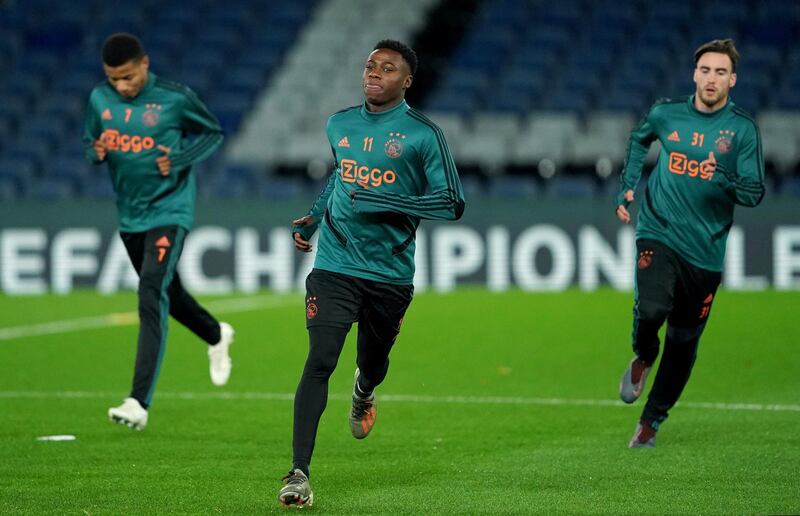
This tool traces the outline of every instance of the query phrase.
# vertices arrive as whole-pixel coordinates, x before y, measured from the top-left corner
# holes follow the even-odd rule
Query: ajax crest
[[[717,153],[718,152],[722,154],[728,153],[732,147],[732,139],[735,134],[735,132],[728,130],[720,130],[720,135],[715,141]]]
[[[147,109],[142,115],[142,122],[145,126],[152,127],[158,124],[159,118],[159,113],[152,109]]]
[[[654,252],[650,250],[646,250],[639,253],[638,266],[639,269],[643,269],[648,268],[652,264],[653,256]]]
[[[306,315],[307,319],[312,319],[316,317],[318,313],[318,308],[315,302],[318,298],[316,296],[312,296],[307,299],[306,310]]]
[[[386,142],[384,146],[384,150],[387,157],[392,158],[397,158],[401,156],[403,152],[404,148],[401,139],[405,139],[406,136],[399,133],[395,133],[391,132],[393,133],[389,133],[390,138]]]

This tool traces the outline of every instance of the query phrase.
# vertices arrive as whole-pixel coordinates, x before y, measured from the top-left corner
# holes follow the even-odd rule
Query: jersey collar
[[[389,110],[377,113],[368,111],[366,107],[366,102],[362,104],[360,112],[363,119],[372,123],[383,123],[394,119],[406,113],[410,108],[403,98],[400,103]]]
[[[725,105],[721,108],[711,113],[708,113],[700,111],[695,107],[694,102],[696,94],[693,94],[688,97],[688,105],[690,112],[703,117],[714,117],[730,110],[734,104],[731,99],[729,95]]]

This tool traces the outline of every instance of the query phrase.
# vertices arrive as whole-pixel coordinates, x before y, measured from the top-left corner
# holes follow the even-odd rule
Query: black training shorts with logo
[[[399,332],[403,318],[413,296],[413,285],[397,285],[369,280],[314,268],[306,279],[306,324],[308,328],[315,326],[330,326],[344,328],[348,328],[357,321],[361,326],[368,325],[381,340],[393,341]]]
[[[668,322],[673,326],[689,328],[704,324],[709,317],[712,304],[721,281],[721,273],[700,268],[692,265],[667,245],[653,239],[637,239],[636,297],[636,307],[646,312],[666,311]]]

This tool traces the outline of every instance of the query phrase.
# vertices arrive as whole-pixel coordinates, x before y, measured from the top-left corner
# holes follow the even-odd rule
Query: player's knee
[[[138,294],[140,299],[145,298],[159,299],[161,292],[160,284],[153,278],[143,276],[140,280],[138,288]]]
[[[669,324],[667,327],[667,331],[666,335],[668,339],[678,342],[687,342],[699,339],[705,327],[705,323],[698,326],[688,327],[680,327]]]
[[[313,377],[326,379],[330,377],[337,365],[338,357],[325,354],[313,353],[308,357],[305,369],[308,374]]]
[[[155,273],[152,271],[144,271],[140,274],[139,283],[139,289],[146,288],[160,290],[163,284],[164,276],[163,274]]]
[[[663,304],[647,300],[640,300],[634,309],[635,316],[638,320],[661,324],[669,314],[671,308]]]

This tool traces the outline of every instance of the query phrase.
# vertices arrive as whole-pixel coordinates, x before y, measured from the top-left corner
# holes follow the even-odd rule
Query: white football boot
[[[123,403],[117,407],[113,407],[108,410],[109,419],[119,424],[125,425],[136,430],[143,430],[147,424],[148,418],[148,411],[142,407],[140,403],[135,399],[130,397],[125,399]]]
[[[220,322],[220,341],[216,344],[208,347],[209,369],[212,383],[217,386],[224,386],[228,381],[231,373],[232,363],[229,353],[229,348],[233,342],[235,332],[231,325],[225,322]]]

